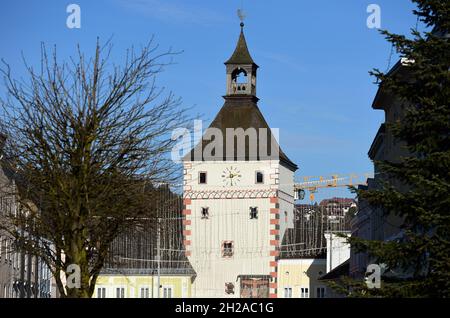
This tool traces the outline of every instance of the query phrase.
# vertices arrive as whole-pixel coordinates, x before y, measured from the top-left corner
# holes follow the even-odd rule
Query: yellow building
[[[102,273],[97,279],[95,291],[93,295],[94,298],[158,298],[158,277],[155,271],[124,270],[110,270]],[[192,283],[195,278],[195,272],[189,269],[161,269],[160,280],[160,298],[191,298],[191,289]]]
[[[318,281],[319,278],[326,273],[326,258],[297,258],[293,259],[278,259],[278,281],[277,298],[326,298],[327,286],[322,282]]]

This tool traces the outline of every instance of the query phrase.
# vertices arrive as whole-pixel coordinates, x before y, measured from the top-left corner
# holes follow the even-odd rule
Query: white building
[[[16,239],[10,233],[5,230],[0,229],[0,298],[50,298],[56,296],[56,291],[50,269],[41,258],[31,254],[18,247]],[[11,220],[9,215],[16,215],[19,210],[19,202],[16,200],[14,187],[15,186],[13,173],[4,168],[0,160],[0,225],[10,224]],[[2,143],[4,140],[4,136],[0,135],[0,156],[2,151]],[[18,230],[24,238],[29,234],[24,230]]]
[[[304,258],[282,259],[278,260],[278,298],[323,298],[327,297],[327,285],[324,283],[317,280],[324,274],[326,265],[326,259],[319,257],[317,258]]]
[[[269,147],[274,144],[278,150],[278,145],[257,105],[256,88],[256,75],[258,67],[249,54],[241,22],[241,31],[237,46],[231,58],[225,63],[227,86],[225,103],[209,127],[222,134],[223,145],[214,144],[217,140],[204,135],[202,141],[183,159],[184,171],[184,241],[188,257],[197,275],[192,290],[192,297],[277,297],[277,259],[282,238],[286,228],[293,228],[294,192],[294,172],[298,167],[281,151],[275,151]],[[232,147],[226,148],[226,139],[235,136],[226,128],[242,128],[249,140],[239,146],[239,136]],[[257,133],[257,138],[251,139],[252,127]]]
[[[325,232],[325,236],[327,244],[327,251],[326,272],[329,272],[346,261],[350,258],[350,246],[347,241],[347,237],[351,236],[349,231],[347,232],[341,232],[342,235],[346,235],[346,237],[340,237],[337,233],[331,232]]]

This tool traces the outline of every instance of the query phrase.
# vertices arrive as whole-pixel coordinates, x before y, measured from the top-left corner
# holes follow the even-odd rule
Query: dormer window
[[[199,172],[199,184],[206,184],[207,182],[207,173],[205,172]]]
[[[264,182],[264,175],[262,171],[256,171],[256,175],[255,177],[256,181],[255,179],[256,184],[263,184]]]
[[[209,208],[207,207],[202,207],[201,214],[201,219],[208,219],[209,217]]]
[[[256,207],[250,207],[250,219],[257,219],[258,217],[258,208]]]

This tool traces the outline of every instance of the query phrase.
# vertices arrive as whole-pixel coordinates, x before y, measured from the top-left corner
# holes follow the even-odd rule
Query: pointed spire
[[[231,57],[224,63],[227,64],[255,64],[249,52],[245,38],[243,30],[244,26],[244,22],[240,22],[241,30],[238,42],[236,47]]]

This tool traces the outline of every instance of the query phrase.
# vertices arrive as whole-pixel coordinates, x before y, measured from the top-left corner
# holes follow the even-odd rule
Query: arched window
[[[233,81],[238,84],[244,84],[248,83],[247,73],[244,69],[240,68],[238,68],[233,71],[232,76]]]

